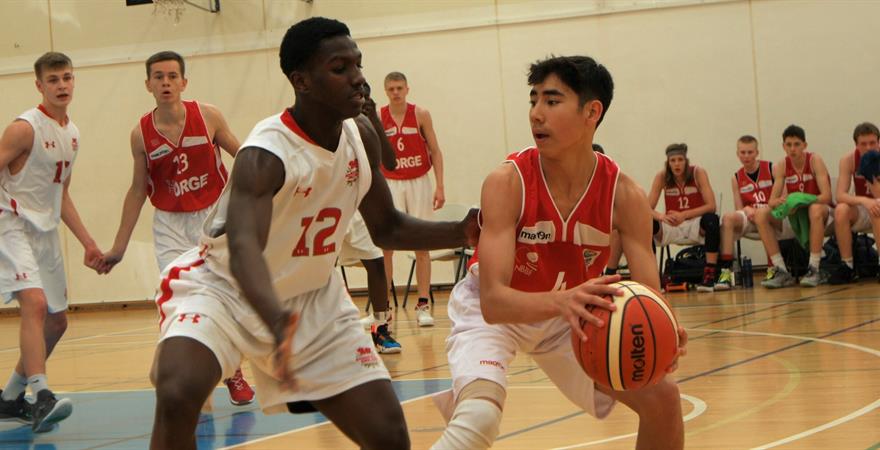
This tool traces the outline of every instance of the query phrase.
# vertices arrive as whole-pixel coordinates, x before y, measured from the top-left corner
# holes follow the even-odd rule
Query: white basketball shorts
[[[49,313],[56,313],[66,310],[68,306],[66,279],[63,262],[61,245],[57,229],[46,232],[37,229],[24,219],[4,210],[0,215],[0,296],[5,304],[10,302],[17,292],[25,289],[38,288],[43,290],[47,300]]]
[[[379,258],[383,256],[382,250],[375,245],[372,240],[363,218],[359,212],[355,212],[343,241],[340,251],[339,258],[340,265],[350,265],[362,260],[371,260]]]
[[[154,248],[160,273],[173,260],[192,248],[197,247],[201,235],[203,222],[211,210],[211,207],[197,211],[191,212],[172,212],[155,209],[153,224]]]
[[[401,211],[417,218],[425,220],[431,220],[433,213],[433,188],[429,176],[430,172],[415,179],[403,180],[398,180],[388,179],[387,182],[392,195],[393,201],[396,208]]]

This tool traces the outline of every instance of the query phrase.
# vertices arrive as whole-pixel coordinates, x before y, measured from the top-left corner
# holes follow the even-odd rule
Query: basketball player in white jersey
[[[408,214],[421,219],[430,220],[433,211],[441,208],[445,203],[443,159],[429,110],[405,101],[409,91],[407,79],[402,72],[392,72],[385,76],[384,87],[390,103],[381,109],[381,118],[384,131],[396,153],[396,169],[392,171],[383,169],[383,174],[387,180],[396,207]],[[415,262],[418,299],[416,307],[418,325],[424,327],[433,326],[434,320],[430,310],[429,302],[431,283],[431,264],[429,252],[415,252]],[[385,250],[386,273],[389,280],[393,278],[393,251]],[[428,172],[433,167],[436,187],[432,190]]]
[[[103,270],[109,271],[122,260],[141,211],[148,196],[155,208],[153,224],[154,246],[160,272],[174,259],[198,244],[202,223],[221,193],[228,177],[219,152],[220,147],[234,157],[239,147],[239,142],[230,129],[223,115],[216,106],[195,101],[183,101],[181,96],[187,86],[184,58],[176,52],[163,51],[150,56],[145,62],[147,77],[144,85],[156,100],[156,108],[143,116],[132,130],[130,139],[133,168],[132,182],[125,198],[120,225],[112,249],[105,254]],[[229,392],[231,402],[236,405],[246,405],[253,401],[254,391],[244,379],[239,368],[230,378],[224,380]]]
[[[287,30],[280,47],[281,68],[295,90],[295,105],[256,124],[236,157],[231,182],[205,223],[201,247],[183,254],[164,271],[158,302],[162,319],[157,366],[157,403],[151,448],[195,448],[194,432],[200,407],[216,382],[233,371],[244,356],[253,364],[260,405],[266,413],[319,411],[363,449],[408,449],[409,443],[403,412],[391,386],[389,375],[358,319],[358,312],[344,288],[339,272],[333,269],[344,234],[355,211],[360,210],[375,243],[382,248],[420,250],[451,248],[476,241],[477,229],[474,212],[460,222],[426,222],[395,211],[387,185],[379,170],[379,134],[361,114],[364,98],[361,54],[344,23],[316,16],[298,23]]]
[[[487,177],[482,187],[482,230],[476,256],[479,261],[455,287],[448,302],[452,330],[446,344],[454,388],[435,397],[448,426],[433,448],[439,450],[473,450],[490,448],[497,437],[506,395],[506,375],[518,349],[528,353],[569,400],[598,419],[607,416],[616,401],[626,404],[640,416],[636,448],[675,449],[683,448],[683,422],[677,385],[667,376],[659,384],[632,391],[612,391],[596,384],[583,372],[572,350],[571,333],[587,339],[578,322],[585,321],[599,327],[606,326],[586,308],[590,306],[615,309],[602,295],[619,294],[606,284],[620,280],[620,276],[601,276],[609,256],[611,229],[617,230],[634,279],[659,290],[659,281],[651,247],[652,232],[651,211],[644,193],[608,157],[590,150],[592,139],[613,96],[613,82],[606,68],[587,56],[553,57],[531,65],[529,76],[531,106],[529,117],[536,146],[513,154]],[[682,355],[687,336],[679,329]],[[665,370],[674,371],[678,361]]]
[[[32,423],[33,432],[44,432],[73,413],[70,399],[57,399],[49,388],[46,375],[46,360],[66,330],[67,293],[61,246],[57,228],[62,220],[84,247],[86,266],[97,270],[103,255],[81,221],[68,190],[73,166],[79,147],[79,131],[67,114],[74,92],[73,64],[65,54],[50,52],[41,56],[35,63],[36,87],[43,97],[40,105],[23,113],[6,128],[0,141],[0,295],[5,303],[15,298],[19,302],[21,318],[20,358],[7,384],[0,394],[0,420],[11,419]],[[24,399],[25,388],[29,385],[37,402],[31,406]]]
[[[362,216],[356,212],[344,237],[339,257],[340,264],[345,265],[359,260],[367,272],[368,300],[372,308],[372,313],[361,319],[361,323],[370,328],[374,344],[380,354],[396,354],[402,352],[402,346],[391,335],[390,326],[391,316],[388,299],[388,282],[386,277],[383,251],[374,244]],[[364,83],[364,105],[362,113],[371,123],[375,129],[382,130],[382,125],[376,110],[376,105],[371,96],[371,89],[368,83]],[[394,170],[396,162],[392,147],[384,135],[380,135],[382,167],[388,170]]]

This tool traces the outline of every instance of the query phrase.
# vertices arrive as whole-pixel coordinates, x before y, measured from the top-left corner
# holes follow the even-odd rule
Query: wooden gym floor
[[[689,352],[676,374],[681,386],[683,409],[686,415],[686,448],[694,449],[784,448],[789,449],[880,449],[880,286],[874,279],[847,286],[823,286],[813,289],[790,288],[772,291],[759,287],[714,294],[671,294],[669,298],[690,336]],[[153,394],[147,376],[157,337],[156,315],[151,309],[71,313],[69,330],[49,362],[49,381],[55,390],[75,400],[75,414],[50,433],[34,436],[28,428],[10,423],[0,424],[0,449],[147,449],[153,410]],[[628,409],[619,405],[607,420],[598,421],[580,412],[557,392],[529,357],[520,355],[510,369],[510,393],[496,449],[633,449],[637,419]],[[394,333],[404,348],[403,354],[384,356],[403,404],[414,449],[426,449],[437,439],[444,425],[429,396],[450,386],[444,343],[449,327],[445,306],[448,293],[438,293],[434,328],[417,328],[414,311],[397,310]],[[262,415],[256,406],[234,407],[228,403],[225,388],[217,388],[214,414],[203,416],[198,431],[200,449],[350,449],[354,446],[319,415]],[[0,322],[0,382],[5,382],[18,356],[18,317],[2,316]],[[364,297],[354,299],[363,307]]]

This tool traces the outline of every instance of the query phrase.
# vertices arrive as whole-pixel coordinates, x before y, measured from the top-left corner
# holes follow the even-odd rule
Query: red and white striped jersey
[[[281,299],[286,299],[323,287],[328,281],[334,266],[350,221],[371,184],[371,171],[357,125],[353,119],[344,121],[338,146],[334,152],[320,147],[301,130],[288,110],[265,119],[258,123],[242,145],[242,151],[259,151],[248,147],[257,147],[276,155],[282,162],[285,173],[284,184],[274,196],[268,240],[263,254],[271,274],[275,290]],[[236,213],[228,210],[230,188],[221,195],[216,207],[206,219],[200,245],[209,269],[237,287],[229,268],[229,252],[225,227],[227,215]]]
[[[511,154],[506,162],[514,165],[522,183],[522,206],[516,230],[515,257],[510,287],[527,292],[545,292],[553,290],[572,288],[601,275],[609,257],[613,207],[620,167],[607,156],[596,153],[597,162],[588,187],[567,218],[562,217],[551,195],[542,171],[539,150],[533,146],[520,152]]]
[[[735,177],[738,184],[739,193],[743,206],[766,206],[772,193],[773,179],[770,161],[759,160],[758,176],[755,181],[746,172],[744,167],[735,172]]]
[[[857,148],[853,153],[854,164],[853,175],[853,181],[856,196],[864,196],[873,198],[873,196],[864,177],[858,175],[858,171],[862,154],[861,154]]]
[[[692,166],[694,176],[684,184],[677,184],[673,187],[666,187],[663,189],[664,193],[665,207],[665,212],[676,211],[683,211],[700,207],[706,204],[699,188],[696,177],[697,166]]]
[[[812,166],[812,152],[805,152],[805,162],[801,173],[795,169],[790,157],[786,156],[785,161],[785,176],[784,180],[787,193],[801,192],[816,195],[820,195],[820,191],[814,176]]]
[[[420,126],[415,113],[416,105],[407,103],[404,118],[400,126],[395,122],[387,105],[381,108],[381,119],[385,133],[395,151],[397,165],[395,171],[388,171],[382,165],[381,169],[385,178],[398,180],[419,178],[431,169],[431,161],[426,142],[420,131]]]
[[[154,110],[141,117],[140,124],[147,163],[148,175],[148,192],[151,203],[158,209],[173,212],[189,212],[202,210],[213,205],[222,192],[228,178],[227,172],[220,155],[220,149],[212,141],[197,101],[183,101],[185,108],[185,125],[177,141],[173,142],[156,129],[154,119]]]
[[[64,184],[71,174],[79,145],[79,131],[72,121],[63,126],[40,105],[21,114],[17,119],[28,122],[33,128],[34,138],[31,150],[23,168],[14,175],[10,174],[8,165],[0,174],[0,214],[12,213],[20,216],[42,231],[50,231],[58,227],[61,219],[61,207]]]

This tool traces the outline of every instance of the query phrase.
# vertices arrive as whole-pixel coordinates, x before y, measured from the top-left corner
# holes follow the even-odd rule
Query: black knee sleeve
[[[661,225],[659,221],[655,219],[652,219],[652,235],[657,235],[661,228]]]
[[[720,221],[718,215],[714,213],[705,213],[700,220],[700,227],[703,231],[705,236],[705,249],[707,253],[718,253],[720,246]]]

